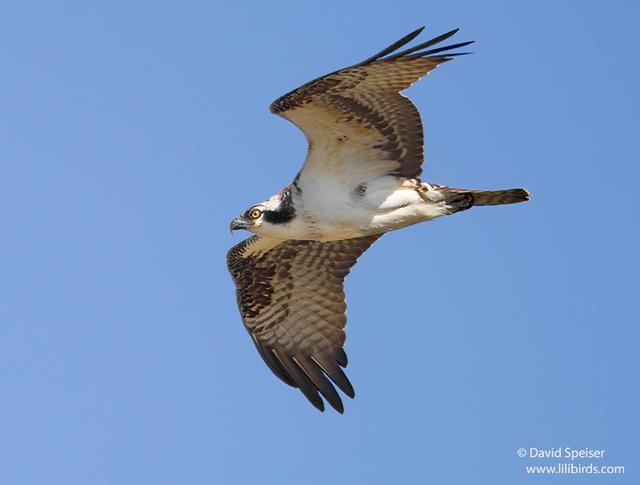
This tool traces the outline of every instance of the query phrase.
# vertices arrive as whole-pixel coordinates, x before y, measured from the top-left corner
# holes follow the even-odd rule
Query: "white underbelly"
[[[441,205],[426,201],[415,188],[415,181],[405,181],[392,176],[384,176],[366,184],[366,188],[361,194],[357,190],[318,193],[319,192],[303,194],[302,209],[290,227],[290,237],[300,239],[332,240],[357,237],[387,232],[441,216],[443,212]]]

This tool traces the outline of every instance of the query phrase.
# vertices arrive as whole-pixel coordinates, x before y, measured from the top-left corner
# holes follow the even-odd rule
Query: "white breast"
[[[349,187],[327,184],[327,179],[299,181],[302,188],[302,195],[294,195],[294,204],[296,208],[296,218],[288,227],[289,237],[297,239],[308,239],[331,240],[350,238],[390,231],[425,220],[425,202],[416,190],[416,183],[393,176],[381,176],[367,183]]]

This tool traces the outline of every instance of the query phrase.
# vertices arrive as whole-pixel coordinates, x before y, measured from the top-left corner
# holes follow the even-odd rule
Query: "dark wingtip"
[[[425,26],[421,26],[421,27],[406,35],[399,40],[382,50],[372,56],[357,64],[359,66],[364,65],[377,60],[393,52],[407,44],[417,37],[425,28]]]
[[[445,46],[439,48],[433,49],[419,53],[423,56],[426,56],[441,52],[458,48],[464,47],[471,44],[475,42],[475,41],[471,40],[473,41],[468,41]]]
[[[334,410],[340,414],[344,414],[344,407],[341,401],[335,403],[331,402],[330,403]]]
[[[341,389],[349,398],[354,399],[355,397],[355,391],[350,382],[347,381],[348,385],[349,386],[345,386],[341,387]]]
[[[330,375],[329,376],[344,393],[346,395],[353,400],[355,397],[355,391],[352,385],[342,370],[343,369],[338,368],[337,371]]]
[[[462,52],[458,53],[454,53],[446,54],[446,57],[450,60],[455,57],[474,54],[474,52]]]
[[[472,41],[462,42],[435,49],[427,50],[426,49],[442,42],[450,38],[457,33],[461,29],[457,28],[452,30],[400,52],[398,52],[384,59],[385,60],[389,60],[401,58],[408,58],[413,59],[428,56],[432,54],[466,46],[474,42]]]
[[[398,41],[397,40],[397,44],[401,43],[405,44],[416,38],[418,36],[425,30],[425,26],[420,26],[420,27],[408,34]]]

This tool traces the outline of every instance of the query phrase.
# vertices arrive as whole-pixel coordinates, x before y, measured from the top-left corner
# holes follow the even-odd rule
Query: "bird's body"
[[[277,202],[283,197],[290,197],[292,205],[295,209],[295,217],[288,221],[277,224],[258,226],[254,231],[259,236],[281,239],[332,241],[385,233],[452,213],[468,207],[470,203],[457,195],[453,196],[417,179],[405,179],[395,176],[383,175],[371,179],[330,188],[316,184],[312,180],[304,184],[306,190],[302,191],[292,184],[274,197]]]
[[[469,42],[428,50],[432,46],[454,35],[453,31],[399,53],[394,52],[420,34],[421,28],[363,62],[312,81],[276,100],[271,106],[272,111],[299,126],[307,136],[310,147],[304,166],[290,185],[267,200],[250,208],[232,222],[231,229],[246,229],[256,234],[230,250],[226,261],[236,284],[241,316],[260,354],[275,374],[288,384],[299,388],[316,407],[324,409],[319,391],[336,410],[343,412],[342,402],[329,379],[351,398],[354,390],[341,369],[348,363],[343,348],[346,319],[343,280],[359,256],[384,233],[468,209],[475,205],[498,205],[526,201],[530,194],[524,189],[485,191],[454,188],[423,182],[420,177],[423,158],[423,135],[420,117],[414,105],[399,93],[435,67],[459,54],[437,54],[470,44]]]

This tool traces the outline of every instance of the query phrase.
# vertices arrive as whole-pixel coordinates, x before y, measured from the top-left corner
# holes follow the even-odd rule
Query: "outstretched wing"
[[[413,104],[399,93],[440,64],[464,53],[441,53],[470,44],[465,42],[438,48],[430,48],[456,34],[457,29],[400,52],[394,53],[417,36],[424,28],[420,28],[365,61],[314,80],[272,102],[271,111],[294,123],[306,134],[309,144],[309,152],[300,175],[301,182],[330,178],[332,183],[356,184],[386,173],[409,178],[420,176],[423,159],[423,129],[419,113]]]
[[[264,361],[279,378],[291,386],[298,387],[314,406],[322,411],[325,407],[318,391],[339,412],[343,412],[342,401],[327,376],[349,397],[354,397],[353,388],[341,368],[347,366],[347,357],[342,347],[345,341],[346,308],[343,280],[360,255],[380,236],[371,236],[330,242],[268,239],[254,236],[233,247],[227,255],[227,265],[236,285],[238,305],[243,321]]]

